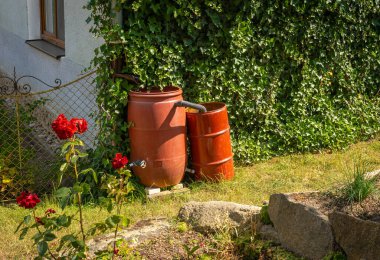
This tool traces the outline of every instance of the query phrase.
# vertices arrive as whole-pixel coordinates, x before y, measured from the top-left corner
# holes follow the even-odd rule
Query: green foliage
[[[341,252],[332,252],[330,253],[323,258],[323,260],[346,260],[347,258],[345,254]]]
[[[186,222],[178,222],[177,225],[177,230],[182,233],[186,232],[190,229],[189,228]]]
[[[182,246],[186,253],[186,259],[193,259],[195,255],[195,253],[200,247],[201,246],[197,245],[189,247],[188,245],[184,244]]]
[[[15,176],[17,172],[17,169],[14,167],[9,167],[10,163],[8,158],[3,158],[0,153],[0,192],[4,192],[7,188],[7,187],[12,185],[13,181],[13,179]]]
[[[109,65],[122,57],[123,66],[119,72],[137,74],[144,86],[155,86],[178,85],[183,87],[186,99],[196,102],[218,101],[225,102],[228,106],[235,159],[245,163],[287,153],[316,151],[327,148],[341,149],[356,141],[371,138],[380,128],[379,118],[380,110],[378,93],[380,85],[380,4],[378,0],[361,1],[351,0],[346,1],[332,0],[313,1],[271,0],[196,1],[170,0],[151,1],[145,0],[116,0],[113,9],[109,0],[91,0],[87,6],[92,12],[89,18],[93,23],[92,33],[105,39],[105,43],[97,50],[92,64],[98,68],[99,105],[101,109],[100,122],[101,126],[99,158],[108,158],[105,154],[119,147],[123,147],[123,151],[128,151],[128,139],[125,109],[128,91],[133,88],[127,81],[111,79],[114,71]],[[123,14],[123,28],[115,23],[115,12],[121,10]]]
[[[263,205],[260,211],[260,219],[263,224],[268,225],[273,225],[272,220],[271,222],[268,210],[268,205]]]
[[[272,259],[300,260],[304,258],[299,258],[288,252],[273,242],[268,240],[260,240],[256,237],[245,236],[241,236],[234,241],[236,245],[236,251],[238,252],[242,259]]]
[[[352,178],[342,189],[342,195],[345,201],[349,202],[347,203],[361,202],[371,195],[377,190],[376,186],[377,182],[377,177],[369,177],[365,175],[367,171],[365,165],[361,164],[356,164],[353,171]]]

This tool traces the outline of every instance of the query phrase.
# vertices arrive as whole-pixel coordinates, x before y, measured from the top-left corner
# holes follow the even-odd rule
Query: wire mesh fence
[[[14,200],[19,193],[26,190],[41,193],[50,192],[57,183],[57,178],[61,161],[59,156],[61,143],[51,128],[52,121],[60,114],[65,114],[67,118],[87,118],[89,129],[81,137],[87,148],[93,148],[96,144],[97,129],[94,122],[97,111],[96,98],[96,90],[94,83],[95,73],[91,72],[63,85],[56,79],[57,86],[52,86],[32,76],[24,76],[17,78],[15,73],[13,78],[5,75],[0,75],[0,201]],[[45,89],[34,93],[32,89],[41,89],[41,84]]]

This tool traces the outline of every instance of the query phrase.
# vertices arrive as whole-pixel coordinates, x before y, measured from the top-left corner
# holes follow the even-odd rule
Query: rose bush
[[[107,230],[114,229],[115,241],[112,248],[96,253],[100,257],[105,257],[112,258],[117,254],[116,241],[118,229],[129,224],[129,219],[120,214],[123,203],[126,202],[126,197],[130,191],[134,190],[133,186],[129,181],[131,174],[127,168],[128,164],[128,158],[117,152],[112,161],[112,165],[118,174],[104,174],[102,179],[103,187],[108,192],[108,197],[101,200],[106,203],[108,212],[111,213],[115,204],[117,215],[111,215],[102,222],[94,224],[91,228],[86,231],[84,226],[82,195],[86,195],[90,194],[90,186],[86,181],[93,181],[97,182],[97,175],[93,169],[89,169],[79,170],[78,163],[79,159],[89,156],[83,150],[84,143],[76,137],[76,134],[83,134],[88,128],[86,119],[73,118],[69,120],[61,113],[52,124],[52,129],[57,135],[59,139],[64,140],[69,139],[62,146],[61,153],[65,161],[60,168],[60,179],[62,179],[63,174],[67,174],[74,179],[74,184],[70,187],[62,187],[55,191],[55,195],[58,200],[63,213],[58,214],[55,209],[50,208],[46,210],[44,216],[36,216],[36,207],[40,200],[37,195],[33,193],[23,192],[17,198],[17,202],[19,206],[30,210],[30,212],[19,225],[16,232],[20,230],[20,239],[23,239],[30,229],[35,229],[37,232],[32,238],[37,246],[38,255],[37,259],[49,258],[54,259],[61,259],[62,256],[74,259],[83,259],[88,258],[86,242],[88,236],[92,236],[98,233],[106,232]],[[70,226],[74,219],[79,226],[79,232],[73,232],[59,238],[59,243],[55,243],[51,246],[50,242],[58,239],[55,233]],[[76,205],[78,207],[78,211],[71,215],[65,214],[64,210],[69,203]],[[56,252],[50,250],[53,246]]]

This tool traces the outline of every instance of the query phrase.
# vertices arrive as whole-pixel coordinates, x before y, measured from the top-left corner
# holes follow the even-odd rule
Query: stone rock
[[[122,239],[128,242],[129,247],[134,247],[143,242],[157,235],[168,230],[171,226],[168,220],[164,218],[157,219],[152,219],[142,220],[138,222],[132,227],[118,231],[117,240]],[[88,252],[90,257],[94,257],[97,251],[105,250],[113,245],[114,237],[114,232],[108,234],[104,234],[94,238],[88,241],[89,250]]]
[[[349,260],[354,260],[358,259],[363,260],[369,260],[380,259],[380,223],[376,222],[363,220],[340,212],[334,212],[328,215],[337,242],[342,248],[346,254]]]
[[[281,244],[278,233],[272,225],[268,225],[258,224],[256,232],[259,234],[262,239],[269,240],[277,244]]]
[[[279,239],[282,245],[289,250],[309,259],[321,259],[334,249],[334,239],[329,221],[327,216],[319,212],[315,209],[311,207],[292,200],[291,194],[273,194],[270,198],[269,206],[268,210],[270,218],[274,225],[274,227],[278,233]]]
[[[255,230],[255,225],[259,222],[260,216],[260,211],[261,207],[239,204],[231,202],[217,201],[209,201],[207,202],[191,202],[187,203],[180,209],[178,217],[183,221],[191,224],[194,230],[203,233],[213,233],[223,231],[227,231],[233,234],[238,234]]]

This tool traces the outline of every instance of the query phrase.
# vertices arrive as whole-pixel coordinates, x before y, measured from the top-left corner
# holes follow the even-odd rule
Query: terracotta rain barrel
[[[162,91],[158,89],[135,91],[129,92],[128,115],[128,121],[133,123],[129,130],[129,134],[131,142],[131,160],[146,160],[146,168],[134,167],[134,173],[139,177],[142,184],[148,187],[165,187],[175,185],[181,182],[183,178],[186,166],[187,159],[186,150],[186,115],[185,108],[176,106],[176,102],[183,100],[182,95],[182,90],[177,87],[170,86],[164,88]]]
[[[217,102],[201,103],[207,110],[207,112],[201,113],[193,109],[188,110],[186,113],[188,132],[190,143],[192,162],[192,167],[195,171],[195,175],[196,179],[208,180],[213,181],[218,181],[223,179],[228,180],[232,179],[234,175],[233,158],[232,148],[231,144],[227,111],[226,105],[223,103]]]

